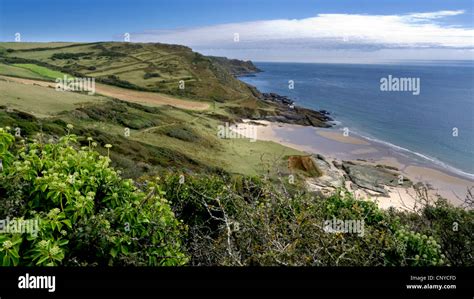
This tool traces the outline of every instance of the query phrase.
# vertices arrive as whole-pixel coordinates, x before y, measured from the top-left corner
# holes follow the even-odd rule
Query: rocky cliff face
[[[234,59],[229,59],[225,57],[207,56],[214,63],[218,64],[228,71],[228,72],[234,76],[242,76],[260,72],[262,71],[256,67],[251,61],[246,61]]]

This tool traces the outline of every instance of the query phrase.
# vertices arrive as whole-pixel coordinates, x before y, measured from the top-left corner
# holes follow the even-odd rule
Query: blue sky
[[[122,40],[123,33],[130,33],[131,41],[150,42],[168,42],[184,44],[206,54],[221,55],[244,59],[282,61],[318,61],[340,62],[380,60],[389,57],[393,59],[473,59],[473,1],[440,1],[434,0],[424,1],[345,0],[341,1],[255,0],[198,0],[153,1],[149,0],[98,0],[52,1],[0,0],[0,41],[13,41],[15,33],[19,32],[23,41],[99,41]],[[236,43],[235,34],[239,37]]]

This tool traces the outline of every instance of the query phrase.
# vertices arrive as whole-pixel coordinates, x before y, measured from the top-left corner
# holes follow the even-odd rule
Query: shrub
[[[351,193],[341,190],[328,198],[315,198],[298,187],[280,186],[270,182],[256,178],[209,176],[189,176],[168,175],[164,180],[162,185],[176,213],[189,227],[188,236],[185,243],[193,265],[246,265],[331,266],[420,266],[447,265],[446,254],[439,244],[438,231],[415,232],[404,219],[393,215],[388,211],[380,210],[374,202],[355,199]],[[362,220],[364,224],[364,234],[336,232],[332,233],[324,231],[324,222],[333,218],[345,220]],[[424,221],[423,216],[416,214],[416,222],[420,223]]]
[[[0,174],[1,214],[14,220],[27,219],[37,219],[39,224],[37,234],[31,231],[19,234],[10,232],[0,235],[0,260],[4,266],[15,265],[37,265],[41,266],[66,265],[180,265],[186,263],[187,257],[182,251],[181,238],[185,228],[175,217],[159,186],[153,182],[145,182],[140,189],[130,180],[125,180],[120,177],[120,173],[109,166],[110,159],[100,155],[93,150],[94,142],[89,139],[89,145],[78,149],[74,148],[77,139],[75,135],[69,134],[54,142],[43,144],[39,142],[20,143],[7,131],[0,129],[0,158],[4,167]]]
[[[142,77],[145,79],[160,77],[161,77],[159,73],[144,73],[146,74]]]
[[[84,56],[86,56],[94,53],[92,52],[86,52],[88,53],[82,52],[78,52],[80,53],[54,53],[51,57],[51,59],[55,60],[56,59],[71,59],[76,60]]]
[[[188,142],[196,142],[200,139],[198,135],[191,129],[185,126],[170,126],[162,129],[167,136]]]
[[[421,209],[420,213],[396,213],[396,217],[405,224],[405,235],[412,238],[407,231],[415,232],[418,238],[423,238],[424,244],[437,247],[443,254],[435,260],[430,258],[430,252],[426,253],[429,263],[434,263],[438,264],[442,263],[455,266],[474,266],[474,248],[471,243],[474,238],[474,211],[471,207],[467,209],[460,207],[456,207],[450,204],[445,199],[439,198],[435,202],[429,203]],[[418,256],[423,257],[423,252]]]

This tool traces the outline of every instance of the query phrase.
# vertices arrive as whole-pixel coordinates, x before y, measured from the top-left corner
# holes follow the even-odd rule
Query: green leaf
[[[70,220],[63,220],[62,222],[67,226],[70,228],[72,228],[72,224]]]
[[[8,256],[8,254],[5,254],[3,258],[3,262],[2,265],[5,266],[10,266],[10,260]]]
[[[14,266],[18,266],[19,262],[19,256],[17,257],[13,257],[12,255],[11,259],[13,263]]]
[[[18,250],[13,249],[15,250],[11,250],[10,253],[10,255],[15,258],[19,259],[20,256],[19,255],[17,251]]]
[[[48,258],[48,256],[44,256],[46,257],[42,257],[37,263],[37,265],[40,265],[44,263]]]
[[[114,258],[116,257],[118,252],[116,248],[112,248],[110,251],[111,256]]]
[[[61,246],[63,246],[69,243],[69,240],[66,240],[64,239],[60,241],[59,244]]]

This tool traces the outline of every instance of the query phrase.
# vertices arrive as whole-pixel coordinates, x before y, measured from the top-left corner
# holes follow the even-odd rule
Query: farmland
[[[167,90],[168,94],[160,93],[149,87],[160,80],[184,80],[188,89],[191,82],[203,80],[197,72],[190,71],[181,53],[170,54],[165,51],[169,46],[143,45],[151,51],[142,51],[126,57],[119,55],[113,58],[98,55],[104,48],[96,49],[95,45],[76,45],[57,48],[53,45],[45,46],[38,51],[39,43],[33,51],[28,47],[11,47],[3,42],[2,47],[20,51],[10,51],[8,57],[15,56],[17,60],[26,59],[27,63],[15,63],[7,62],[0,64],[0,106],[5,107],[0,111],[2,124],[21,128],[25,134],[31,134],[43,127],[44,133],[54,135],[62,129],[57,124],[72,123],[80,136],[92,136],[102,144],[109,143],[114,145],[111,152],[115,166],[123,170],[126,176],[137,177],[170,168],[199,171],[223,171],[236,174],[255,175],[262,173],[262,158],[276,160],[284,167],[284,156],[301,153],[275,143],[262,141],[251,142],[247,139],[217,139],[217,127],[224,120],[231,122],[239,118],[229,112],[228,108],[239,108],[243,103],[255,108],[259,106],[250,94],[236,100],[230,99],[226,102],[212,101],[208,98],[199,99],[179,94],[175,95]],[[78,73],[101,80],[114,76],[137,87],[132,89],[103,83],[97,82],[95,95],[75,92],[59,92],[55,90],[54,78]],[[154,75],[147,79],[137,73],[141,67],[156,63],[161,59],[166,64],[175,62],[176,72],[170,67],[154,68]],[[39,127],[31,126],[32,121],[23,121],[14,111],[29,113]],[[74,72],[70,70],[71,61],[79,61],[82,67],[75,66]],[[173,51],[191,52],[186,47],[175,47]],[[221,90],[232,90],[232,84],[224,83]],[[126,128],[130,130],[128,136],[123,136]],[[125,44],[123,50],[131,50]],[[90,70],[94,64],[97,70]],[[82,53],[88,53],[86,58]],[[230,74],[231,81],[235,80]]]
[[[255,99],[251,90],[244,84],[232,76],[225,68],[229,68],[230,63],[225,64],[222,59],[216,60],[194,52],[189,48],[183,46],[159,44],[137,44],[110,42],[108,43],[72,44],[57,46],[43,46],[29,47],[13,46],[9,43],[0,43],[0,48],[4,50],[3,60],[9,63],[16,63],[27,64],[35,62],[56,70],[75,75],[93,77],[102,82],[129,88],[157,92],[204,101],[233,101],[245,99]]]

